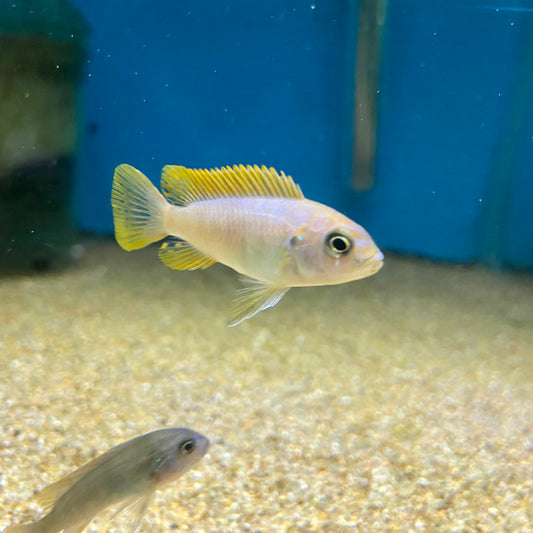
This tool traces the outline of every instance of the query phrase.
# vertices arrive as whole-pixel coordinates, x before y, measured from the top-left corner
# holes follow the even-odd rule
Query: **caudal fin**
[[[116,240],[121,247],[128,251],[141,248],[164,238],[168,235],[164,228],[164,212],[168,202],[146,176],[132,166],[125,164],[121,164],[115,170],[113,181],[111,203],[112,203]]]

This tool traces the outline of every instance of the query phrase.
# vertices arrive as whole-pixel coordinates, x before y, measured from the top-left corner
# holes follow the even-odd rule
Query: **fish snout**
[[[377,251],[374,255],[370,260],[374,267],[373,273],[375,273],[379,271],[383,266],[384,262],[384,255],[381,251]]]
[[[359,254],[357,254],[356,260],[362,273],[365,272],[365,276],[369,276],[374,274],[382,268],[384,260],[384,255],[373,243],[365,243],[367,246],[359,248]]]
[[[361,268],[365,271],[367,276],[370,276],[376,273],[382,268],[383,264],[384,257],[382,252],[378,251],[371,255],[364,258],[361,264]]]
[[[210,442],[208,438],[202,435],[198,434],[195,439],[196,443],[196,447],[197,453],[201,455],[202,456],[206,454],[210,446]]]

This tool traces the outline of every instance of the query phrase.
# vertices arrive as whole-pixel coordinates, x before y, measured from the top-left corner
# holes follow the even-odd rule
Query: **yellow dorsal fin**
[[[189,169],[182,166],[167,165],[162,170],[161,189],[168,200],[177,205],[186,205],[198,201],[226,197],[277,197],[304,198],[299,186],[293,180],[291,176],[287,176],[282,171],[279,175],[275,169],[264,166],[238,165],[212,169]]]

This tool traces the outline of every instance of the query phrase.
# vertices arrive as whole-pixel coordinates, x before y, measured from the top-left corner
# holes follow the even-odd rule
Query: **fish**
[[[289,175],[264,166],[237,165],[211,169],[191,169],[177,165],[166,165],[162,170],[161,191],[140,171],[128,164],[121,164],[115,168],[111,197],[116,241],[124,250],[131,251],[165,239],[159,250],[159,258],[168,267],[178,270],[205,269],[217,262],[223,263],[243,275],[243,285],[231,305],[228,326],[235,326],[261,311],[275,306],[291,287],[330,285],[361,279],[376,273],[383,265],[384,256],[364,228],[333,208],[305,198],[300,188]]]
[[[117,513],[127,508],[131,510],[131,519],[128,531],[135,532],[139,530],[142,520],[156,490],[183,475],[203,457],[209,448],[209,440],[205,436],[185,428],[168,428],[151,432],[129,440],[107,451],[73,472],[58,482],[47,487],[38,494],[37,499],[45,511],[49,511],[42,519],[32,523],[7,527],[3,533],[81,533],[96,515],[111,505],[121,504]]]

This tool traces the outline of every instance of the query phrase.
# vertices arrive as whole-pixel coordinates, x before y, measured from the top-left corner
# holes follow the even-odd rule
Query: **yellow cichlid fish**
[[[112,191],[112,202],[116,240],[124,250],[134,250],[170,236],[159,249],[160,260],[170,268],[181,270],[205,269],[216,262],[221,262],[246,276],[245,284],[232,304],[229,326],[234,326],[263,310],[275,305],[291,287],[338,284],[370,276],[378,271],[383,263],[383,255],[365,229],[334,209],[305,198],[290,176],[279,174],[272,168],[242,165],[204,170],[168,165],[163,168],[161,182],[162,195],[147,177],[130,165],[122,164],[115,169]]]
[[[37,522],[5,528],[4,533],[80,533],[99,512],[114,504],[123,503],[119,511],[128,507],[132,509],[132,519],[129,531],[134,532],[138,531],[143,517],[156,490],[184,474],[205,455],[209,447],[209,439],[195,432],[184,428],[169,428],[155,431],[124,442],[96,458],[58,482],[47,487],[37,496],[39,502],[49,513]]]

